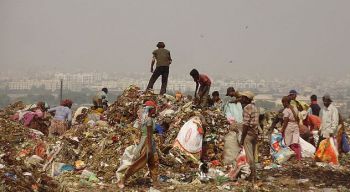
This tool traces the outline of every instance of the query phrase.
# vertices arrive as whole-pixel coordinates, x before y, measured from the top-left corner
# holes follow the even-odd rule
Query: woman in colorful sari
[[[156,144],[154,139],[153,134],[155,130],[155,121],[154,119],[156,115],[156,103],[153,101],[146,101],[144,105],[145,107],[145,112],[146,116],[143,116],[141,122],[141,137],[140,142],[137,147],[135,154],[137,154],[134,161],[132,163],[125,171],[125,173],[118,182],[117,186],[121,189],[125,187],[125,183],[127,179],[138,171],[148,165],[148,169],[150,170],[150,175],[154,186],[158,186],[158,166],[159,162],[158,155],[156,149]]]

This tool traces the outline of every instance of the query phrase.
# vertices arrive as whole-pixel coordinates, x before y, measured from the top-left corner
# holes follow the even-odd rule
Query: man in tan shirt
[[[172,62],[171,56],[169,50],[165,49],[165,45],[164,42],[158,42],[157,47],[159,48],[155,50],[154,50],[152,54],[153,54],[153,58],[151,64],[151,72],[153,73],[149,81],[147,88],[147,90],[152,89],[153,89],[154,84],[159,77],[160,76],[162,76],[162,83],[160,93],[161,95],[166,93],[169,71],[169,67]],[[156,62],[156,68],[154,71],[154,65]]]

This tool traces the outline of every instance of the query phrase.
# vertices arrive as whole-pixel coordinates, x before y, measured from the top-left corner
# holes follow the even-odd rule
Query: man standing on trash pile
[[[284,96],[282,99],[282,103],[284,107],[283,114],[283,123],[281,131],[283,137],[286,145],[292,149],[295,153],[296,154],[296,158],[298,161],[301,160],[301,148],[299,142],[300,133],[299,130],[299,124],[298,126],[299,121],[298,112],[296,108],[295,108],[290,104],[291,100],[289,96]]]
[[[153,73],[149,81],[147,88],[147,90],[152,89],[153,89],[154,84],[159,77],[160,76],[162,76],[162,81],[160,93],[162,95],[166,93],[169,71],[169,67],[172,62],[172,59],[169,50],[165,49],[165,45],[164,42],[158,42],[157,47],[159,48],[155,50],[152,52],[153,56],[151,64],[151,73]],[[156,68],[154,71],[154,65],[156,62]]]
[[[259,112],[257,108],[253,102],[254,94],[250,91],[245,91],[240,93],[241,97],[241,101],[243,108],[243,128],[240,143],[241,146],[244,146],[249,164],[251,168],[252,177],[253,181],[254,182],[256,178],[255,157],[256,146],[258,139]]]
[[[141,169],[147,164],[150,171],[151,178],[154,186],[158,186],[158,167],[159,161],[157,152],[156,148],[156,144],[153,137],[153,133],[155,130],[155,124],[156,110],[157,106],[154,101],[146,101],[144,105],[145,105],[145,110],[148,110],[148,116],[143,119],[141,123],[141,133],[142,131],[140,142],[137,148],[137,153],[140,153],[139,157],[130,165],[125,172],[124,176],[119,180],[117,185],[121,189],[125,187],[125,183],[130,176],[131,176]]]
[[[55,113],[54,117],[51,122],[51,126],[49,128],[49,136],[56,135],[60,136],[61,135],[70,127],[72,119],[72,113],[71,109],[72,105],[73,102],[71,100],[67,99],[66,99],[61,102],[61,106],[53,107],[55,108],[51,108],[47,111],[50,113]]]
[[[208,105],[209,96],[211,84],[211,80],[210,79],[207,75],[203,74],[200,74],[197,69],[192,69],[190,73],[191,77],[193,78],[196,83],[195,95],[194,96],[196,100],[199,96],[199,100],[198,105],[200,105],[202,107],[207,107]]]
[[[324,107],[321,111],[320,115],[321,121],[321,126],[319,132],[319,136],[320,134],[318,145],[324,139],[328,139],[326,138],[332,137],[337,135],[339,120],[339,116],[337,108],[331,103],[333,102],[330,95],[329,94],[325,94],[322,99],[323,99]]]
[[[96,94],[93,98],[93,103],[95,111],[96,110],[102,108],[103,110],[107,110],[108,104],[107,93],[108,95],[108,89],[106,88],[102,88],[102,90]]]

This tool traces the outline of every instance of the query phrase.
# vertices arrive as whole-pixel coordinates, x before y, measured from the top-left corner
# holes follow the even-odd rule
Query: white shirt
[[[107,95],[104,91],[101,91],[97,93],[97,97],[102,100],[102,103],[104,103],[108,102]]]
[[[328,138],[331,133],[335,136],[335,135],[337,132],[338,125],[339,123],[339,116],[337,108],[332,104],[330,104],[328,108],[326,107],[324,107],[321,111],[320,115],[321,119],[321,128],[320,126],[321,135],[326,138]]]

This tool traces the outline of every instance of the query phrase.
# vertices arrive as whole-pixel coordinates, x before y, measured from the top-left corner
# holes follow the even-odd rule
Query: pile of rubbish
[[[24,127],[18,123],[0,117],[0,123],[1,127],[0,132],[0,175],[1,179],[0,186],[0,191],[55,191],[59,185],[43,168],[48,162],[49,157],[44,150],[45,142],[43,139],[43,134],[35,130],[29,129]],[[10,111],[6,110],[4,111],[8,112]],[[5,115],[11,114],[9,113]]]
[[[157,129],[155,136],[160,161],[159,178],[163,191],[208,189],[213,190],[231,190],[235,189],[252,190],[245,181],[238,183],[230,178],[229,171],[234,169],[228,160],[224,158],[225,140],[239,137],[232,132],[235,128],[219,110],[207,108],[203,109],[196,106],[190,100],[169,95],[158,95],[151,92],[143,92],[136,86],[129,86],[103,114],[89,109],[84,114],[79,116],[73,126],[60,137],[47,137],[40,131],[28,128],[17,122],[10,120],[11,115],[24,108],[24,103],[18,102],[0,110],[0,191],[83,191],[87,189],[116,189],[117,176],[116,171],[121,163],[121,159],[126,148],[139,142],[140,135],[139,120],[142,115],[143,103],[148,100],[155,100],[158,106],[158,116],[156,117]],[[280,186],[275,178],[281,173],[291,175],[295,174],[295,168],[282,164],[294,154],[290,153],[280,152],[278,147],[284,147],[280,142],[280,136],[268,137],[266,133],[275,113],[267,112],[263,121],[263,134],[258,146],[259,152],[257,162],[259,162],[258,173],[266,183],[259,185],[260,189],[267,189],[278,190]],[[144,179],[149,174],[144,168],[130,179],[129,187],[144,190],[145,186],[150,188],[150,181]],[[185,135],[194,130],[198,136],[200,145],[188,149],[181,139]],[[341,158],[340,163],[349,163],[349,158]],[[198,148],[202,149],[206,155],[201,157]],[[235,151],[234,157],[245,152]],[[337,176],[350,174],[342,169],[342,173]],[[316,173],[317,166],[312,166],[312,170]],[[271,139],[276,141],[278,145],[273,145]],[[204,132],[205,138],[199,138]],[[273,151],[278,155],[273,156]],[[206,170],[204,176],[202,170]],[[308,161],[308,166],[312,163]]]

